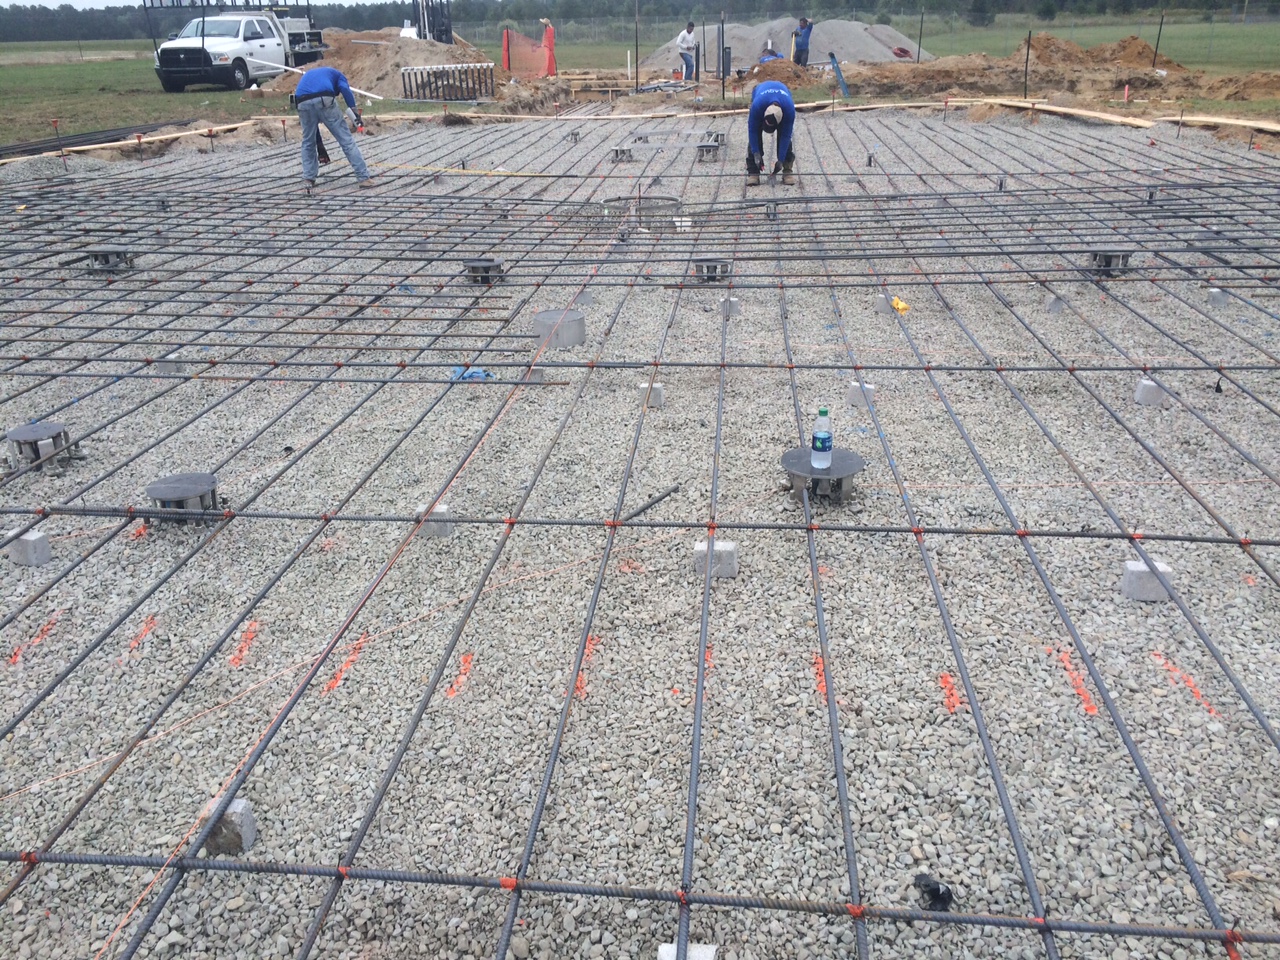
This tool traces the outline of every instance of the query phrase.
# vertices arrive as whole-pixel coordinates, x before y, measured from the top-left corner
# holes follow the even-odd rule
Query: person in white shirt
[[[686,29],[676,37],[677,48],[684,64],[684,80],[688,81],[694,79],[694,53],[697,44],[694,35],[695,24],[691,21],[686,24]]]

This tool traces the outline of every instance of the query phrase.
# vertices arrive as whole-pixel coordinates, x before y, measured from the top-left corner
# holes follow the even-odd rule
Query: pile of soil
[[[899,59],[893,52],[895,48],[906,49],[914,61],[916,50],[915,42],[891,27],[848,20],[823,20],[816,22],[810,40],[811,59],[815,62],[826,59],[827,52],[834,52],[840,61],[852,63],[873,63],[892,62]],[[725,44],[731,48],[734,69],[743,69],[755,65],[767,41],[773,48],[784,56],[790,55],[791,34],[798,26],[798,18],[784,17],[760,25],[725,24]],[[641,60],[641,68],[667,71],[681,65],[674,38]],[[715,38],[712,27],[708,25],[707,34],[708,42],[714,46]],[[927,52],[921,55],[922,61],[933,60]],[[699,27],[697,36],[700,41],[702,35]]]
[[[1241,76],[1220,77],[1207,81],[1203,89],[1207,99],[1240,101],[1255,99],[1267,99],[1280,97],[1280,71],[1260,71]]]
[[[753,85],[765,81],[780,81],[792,88],[813,85],[816,79],[804,69],[790,60],[778,59],[762,64],[756,64],[746,70],[744,81]]]
[[[1148,43],[1135,36],[1131,36],[1115,43],[1098,45],[1088,50],[1090,61],[1097,64],[1109,64],[1120,67],[1149,69],[1153,67],[1164,70],[1185,72],[1186,68],[1170,58],[1163,56],[1156,57],[1154,48]]]
[[[448,45],[433,41],[399,37],[399,28],[392,27],[376,31],[355,32],[334,28],[324,30],[324,39],[332,48],[325,53],[325,58],[312,66],[331,66],[341,71],[347,78],[351,86],[386,97],[394,98],[403,96],[403,87],[400,75],[401,67],[490,62],[482,52],[464,42]],[[268,84],[271,92],[290,93],[295,89],[300,78],[298,74],[288,72]],[[504,84],[508,78],[499,67],[495,67],[495,80]]]

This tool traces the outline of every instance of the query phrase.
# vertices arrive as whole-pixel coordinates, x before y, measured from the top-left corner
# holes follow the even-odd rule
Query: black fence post
[[[1027,44],[1026,57],[1024,65],[1024,100],[1029,99],[1029,61],[1031,49],[1032,37],[1032,32],[1029,28],[1027,38]]]
[[[1162,11],[1156,42],[1153,52],[1152,68],[1154,69],[1157,63],[1159,46],[1162,34],[1163,23],[1165,16],[1165,12]]]
[[[916,61],[917,64],[921,62],[921,50],[924,26],[925,12],[922,8],[920,18],[920,23],[917,46]]]

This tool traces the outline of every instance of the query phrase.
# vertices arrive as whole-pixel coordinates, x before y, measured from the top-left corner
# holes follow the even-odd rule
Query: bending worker
[[[678,35],[676,39],[678,52],[683,62],[683,80],[688,81],[694,79],[694,55],[697,43],[694,32],[695,24],[691,21],[686,24],[685,30]]]
[[[798,29],[793,32],[794,42],[794,62],[801,67],[808,67],[810,36],[814,25],[806,18],[800,17]]]
[[[336,103],[340,95],[347,105],[346,114],[359,130],[363,131],[362,121],[355,109],[356,101],[346,78],[341,72],[331,67],[316,67],[306,72],[299,81],[295,94],[295,99],[302,130],[301,158],[305,183],[308,190],[313,187],[318,173],[318,162],[316,142],[319,126],[322,122],[335,137],[356,174],[360,186],[372,186],[371,177],[361,153]]]
[[[747,186],[758,186],[764,163],[763,134],[776,134],[777,158],[772,173],[783,172],[782,184],[790,185],[795,183],[794,168],[795,156],[792,144],[795,108],[790,89],[778,80],[759,83],[753,90],[748,125]]]

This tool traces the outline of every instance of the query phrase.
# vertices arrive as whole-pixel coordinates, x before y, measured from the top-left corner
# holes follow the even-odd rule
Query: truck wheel
[[[161,81],[164,91],[170,93],[180,93],[185,91],[185,84],[179,81],[168,79],[162,79]]]
[[[243,90],[247,89],[250,83],[250,77],[248,69],[243,60],[238,59],[233,62],[230,88],[234,90]]]

